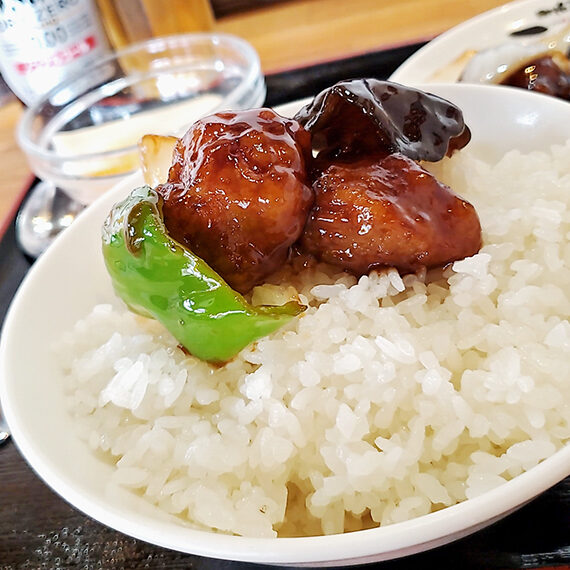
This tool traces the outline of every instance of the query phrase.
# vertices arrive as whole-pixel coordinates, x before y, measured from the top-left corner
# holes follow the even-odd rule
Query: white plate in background
[[[473,53],[510,42],[529,43],[554,35],[570,24],[570,0],[518,0],[486,12],[458,25],[434,39],[407,59],[391,76],[390,80],[403,84],[456,82]],[[511,34],[537,26],[548,29],[542,33],[530,35],[515,36]]]

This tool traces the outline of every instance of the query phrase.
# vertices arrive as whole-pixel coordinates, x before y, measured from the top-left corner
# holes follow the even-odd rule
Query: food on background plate
[[[492,83],[522,88],[567,100],[570,100],[570,25],[553,36],[542,37],[537,41],[522,41],[517,37],[505,43],[472,53],[467,60],[458,80],[473,83]]]
[[[501,81],[502,85],[524,88],[530,90],[570,101],[570,59],[566,56],[557,57],[555,55],[545,54],[526,61],[517,67],[513,66],[511,73]]]
[[[82,439],[116,467],[112,483],[127,487],[185,525],[218,532],[267,537],[339,533],[390,524],[434,512],[494,489],[541,462],[570,441],[570,389],[566,372],[570,340],[569,257],[570,211],[568,207],[570,144],[524,155],[513,150],[495,164],[485,163],[468,147],[434,164],[421,163],[438,180],[456,190],[477,209],[483,234],[481,251],[448,265],[401,275],[395,268],[377,268],[362,276],[296,256],[247,295],[251,305],[280,305],[295,298],[308,308],[272,334],[249,345],[224,366],[214,366],[186,355],[158,321],[142,318],[118,306],[98,306],[64,338],[58,350],[66,376],[69,405]]]

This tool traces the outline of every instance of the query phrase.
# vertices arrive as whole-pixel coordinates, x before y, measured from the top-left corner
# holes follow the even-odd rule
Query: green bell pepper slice
[[[162,198],[150,186],[143,186],[132,191],[128,197],[114,206],[104,224],[102,232],[102,245],[104,260],[116,292],[132,311],[160,321],[189,353],[203,360],[215,363],[227,362],[249,344],[273,332],[307,308],[294,301],[278,306],[253,306],[234,290],[205,262],[169,236],[162,217]]]

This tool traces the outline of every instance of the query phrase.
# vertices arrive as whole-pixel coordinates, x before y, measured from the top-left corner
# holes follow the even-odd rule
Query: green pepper
[[[234,290],[205,262],[169,236],[162,217],[162,198],[147,185],[135,190],[124,200],[114,206],[103,226],[102,238],[104,260],[116,292],[133,312],[159,320],[189,353],[203,360],[220,363],[228,361],[250,343],[273,332],[303,311],[306,307],[294,301],[278,306],[253,306]]]

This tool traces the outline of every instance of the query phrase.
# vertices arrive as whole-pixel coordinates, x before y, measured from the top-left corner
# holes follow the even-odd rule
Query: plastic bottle
[[[29,106],[53,87],[71,74],[75,73],[111,51],[93,0],[0,0],[0,70],[4,79],[11,89],[22,102]]]

